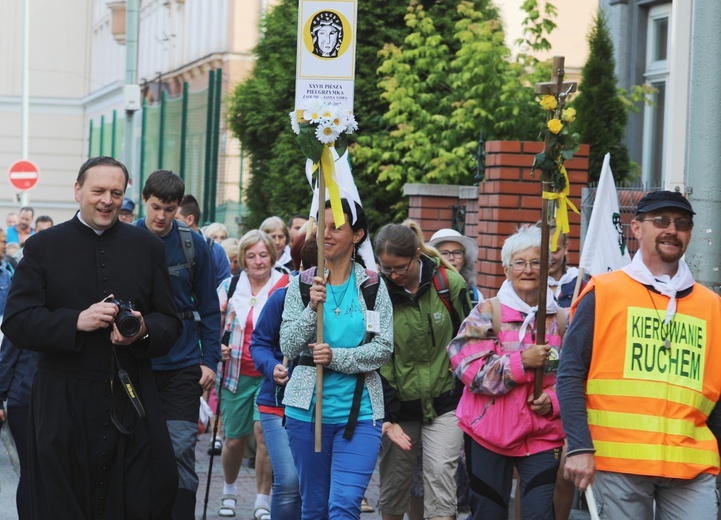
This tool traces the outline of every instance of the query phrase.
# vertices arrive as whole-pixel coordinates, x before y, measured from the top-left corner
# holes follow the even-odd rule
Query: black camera
[[[118,308],[118,312],[115,317],[115,323],[120,333],[126,337],[131,337],[136,335],[140,329],[140,321],[132,312],[134,308],[131,302],[123,302],[122,300],[115,298],[109,297],[104,300],[106,302],[115,304]]]

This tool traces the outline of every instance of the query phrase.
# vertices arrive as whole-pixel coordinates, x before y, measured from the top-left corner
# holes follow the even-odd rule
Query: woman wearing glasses
[[[547,290],[545,345],[536,345],[536,316],[539,298],[541,230],[534,226],[525,226],[505,240],[501,254],[506,276],[496,298],[489,299],[474,309],[462,325],[459,334],[447,347],[455,375],[466,385],[456,413],[464,436],[467,467],[471,479],[470,500],[473,519],[504,520],[508,518],[508,508],[514,466],[520,476],[521,492],[521,516],[525,519],[553,520],[553,492],[564,437],[555,390],[555,373],[548,361],[558,359],[562,339],[558,319],[558,308],[551,291]],[[534,396],[535,368],[544,368],[543,392],[536,400]]]
[[[386,281],[393,306],[394,342],[393,355],[380,371],[389,384],[389,396],[393,406],[388,406],[386,420],[403,429],[412,441],[411,450],[403,450],[384,437],[380,463],[380,507],[384,520],[402,519],[409,507],[411,480],[416,464],[419,440],[423,446],[424,517],[434,519],[456,518],[456,487],[455,476],[459,452],[462,448],[462,433],[458,428],[455,413],[461,390],[451,372],[445,347],[455,335],[462,320],[470,311],[470,303],[465,282],[435,250],[425,245],[418,224],[407,220],[403,225],[391,224],[384,226],[375,238],[375,250],[383,277]]]
[[[471,299],[472,305],[476,305],[485,299],[476,286],[475,266],[478,256],[478,246],[475,240],[462,235],[453,229],[446,228],[438,231],[432,236],[428,244],[436,248],[444,259],[448,261],[464,279]]]
[[[319,276],[315,269],[308,269],[292,279],[287,290],[280,332],[280,347],[285,357],[297,360],[284,395],[286,429],[300,484],[302,518],[360,518],[362,498],[373,473],[381,440],[381,431],[384,412],[383,386],[377,370],[392,354],[392,308],[385,285],[375,272],[367,271],[356,259],[357,250],[367,237],[367,221],[362,208],[355,203],[355,221],[347,199],[342,199],[345,223],[336,223],[331,209],[326,204],[324,238],[324,254],[328,276]],[[314,431],[316,400],[316,364],[323,365],[322,420],[322,454],[314,451]],[[319,302],[323,302],[323,343],[316,342]],[[375,286],[375,295],[372,303],[369,289]]]

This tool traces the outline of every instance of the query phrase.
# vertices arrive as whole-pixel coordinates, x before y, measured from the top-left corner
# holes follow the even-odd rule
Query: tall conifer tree
[[[627,109],[619,94],[615,69],[614,49],[605,15],[600,10],[594,21],[594,26],[588,36],[589,48],[589,56],[582,70],[582,80],[579,86],[579,94],[573,102],[577,112],[577,118],[574,125],[581,137],[582,142],[590,145],[589,171],[589,182],[598,182],[605,154],[611,152],[611,166],[615,180],[619,181],[628,178],[630,167],[628,150],[624,142],[624,136],[627,119]]]

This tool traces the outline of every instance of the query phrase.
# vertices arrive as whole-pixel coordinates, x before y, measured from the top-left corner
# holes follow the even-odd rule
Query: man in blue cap
[[[672,519],[699,518],[717,518],[716,475],[720,472],[717,438],[721,437],[721,408],[717,404],[721,395],[721,322],[721,298],[695,281],[683,257],[692,235],[694,210],[689,202],[678,192],[658,191],[642,197],[630,225],[639,246],[631,264],[619,270],[594,276],[572,307],[572,322],[565,336],[557,382],[557,393],[568,444],[565,477],[582,490],[591,484],[604,518],[654,518]]]
[[[126,223],[130,223],[134,222],[135,218],[134,207],[135,209],[135,204],[130,198],[124,197],[119,216],[119,220]]]

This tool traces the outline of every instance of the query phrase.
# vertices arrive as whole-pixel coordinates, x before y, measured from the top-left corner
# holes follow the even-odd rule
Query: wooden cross
[[[537,333],[536,334],[536,344],[545,344],[546,326],[546,313],[549,259],[550,258],[549,243],[550,234],[549,217],[551,210],[552,200],[543,199],[541,215],[541,269],[540,274],[538,308],[536,320]],[[577,82],[564,82],[565,71],[564,66],[565,58],[561,56],[554,56],[553,61],[552,77],[550,82],[540,82],[535,84],[535,93],[541,95],[551,94],[556,96],[559,104],[555,112],[548,112],[547,120],[553,117],[555,113],[560,114],[565,104],[565,100],[568,94],[576,91]],[[538,398],[542,394],[544,369],[539,367],[536,371],[534,394],[534,398]],[[542,191],[551,191],[546,189],[550,184],[547,174],[543,172],[541,180]],[[550,153],[550,137],[547,131],[544,146],[544,152]]]
[[[557,94],[561,92],[568,94],[576,91],[577,83],[572,81],[568,82],[563,81],[565,74],[564,63],[566,59],[562,56],[554,56],[553,61],[552,77],[550,82],[540,82],[535,84],[535,93],[540,95],[551,94]]]

